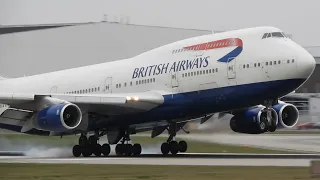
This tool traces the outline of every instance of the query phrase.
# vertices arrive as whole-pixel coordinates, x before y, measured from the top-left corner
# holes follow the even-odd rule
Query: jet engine
[[[297,108],[293,105],[288,103],[286,103],[280,100],[278,104],[273,106],[273,108],[277,113],[279,118],[279,122],[277,126],[279,128],[290,128],[294,127],[297,123],[299,118],[299,112]]]
[[[263,106],[259,106],[243,111],[242,113],[238,113],[234,115],[230,121],[230,128],[235,132],[250,134],[259,134],[264,133],[268,131],[268,127],[267,112],[263,110],[266,108]],[[273,109],[271,109],[271,118],[276,121],[277,124],[278,122],[278,117],[277,112]]]
[[[67,104],[60,104],[51,106],[39,111],[37,118],[36,123],[38,127],[39,128],[43,130],[49,131],[62,132],[74,129],[78,127],[81,122],[82,118],[82,114],[80,108],[74,104],[69,103]]]

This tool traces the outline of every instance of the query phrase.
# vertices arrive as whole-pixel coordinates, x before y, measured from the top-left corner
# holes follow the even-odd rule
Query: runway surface
[[[257,135],[228,133],[215,133],[211,134],[199,134],[179,135],[179,137],[188,140],[193,140],[205,142],[225,144],[238,145],[243,145],[247,146],[265,148],[269,149],[286,150],[319,153],[320,151],[320,135],[306,135],[300,134],[296,135],[280,134],[261,134]]]
[[[188,153],[185,154],[179,155],[174,157],[170,156],[166,157],[161,155],[144,155],[140,157],[92,157],[86,158],[82,157],[78,158],[38,158],[22,156],[0,156],[0,163],[34,163],[57,164],[94,164],[129,165],[182,165],[205,166],[280,166],[303,167],[309,167],[312,160],[320,160],[320,155],[300,154],[290,154],[286,155],[282,154],[227,154],[223,153],[213,154],[204,153],[206,154]]]

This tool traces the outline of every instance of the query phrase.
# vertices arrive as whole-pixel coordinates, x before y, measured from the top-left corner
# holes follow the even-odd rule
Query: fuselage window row
[[[100,91],[100,87],[94,87],[96,88],[92,88],[81,90],[74,91],[63,93],[66,94],[85,94],[89,93],[98,92]]]
[[[260,65],[264,63],[267,66],[275,65],[280,64],[285,64],[294,63],[295,60],[293,59],[291,60],[285,60],[271,61],[260,63],[249,64],[245,64],[238,66],[241,68],[239,69],[244,69],[252,67],[259,67],[263,65]]]
[[[202,75],[207,74],[216,73],[218,72],[218,68],[214,68],[216,69],[209,69],[197,71],[190,72],[186,73],[182,73],[182,77],[188,77]]]

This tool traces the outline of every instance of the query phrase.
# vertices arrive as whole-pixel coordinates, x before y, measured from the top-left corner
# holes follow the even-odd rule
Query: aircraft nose
[[[299,63],[298,64],[298,70],[299,68],[302,74],[305,78],[309,78],[313,72],[316,66],[316,61],[312,55],[308,52],[305,49],[304,53],[301,54]]]
[[[305,79],[309,78],[312,74],[316,66],[316,62],[314,58],[309,52],[304,49],[303,50],[299,52],[298,61],[297,71],[301,73],[299,73],[301,77],[301,78],[305,78]]]

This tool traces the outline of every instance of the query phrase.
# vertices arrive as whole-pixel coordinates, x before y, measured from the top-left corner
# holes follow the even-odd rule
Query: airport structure
[[[0,26],[0,57],[1,61],[0,74],[10,77],[16,77],[26,75],[30,75],[71,68],[129,58],[144,52],[172,42],[196,36],[220,32],[216,31],[195,29],[189,29],[153,26],[131,24],[127,22],[112,22],[102,21],[104,22],[92,23],[58,24],[32,25],[6,26]],[[295,92],[298,93],[320,93],[320,46],[305,47],[315,58],[317,62],[315,71],[308,81]],[[291,97],[286,101],[292,101],[301,110],[309,109],[309,102],[308,98],[300,97],[299,98]]]

